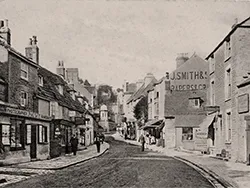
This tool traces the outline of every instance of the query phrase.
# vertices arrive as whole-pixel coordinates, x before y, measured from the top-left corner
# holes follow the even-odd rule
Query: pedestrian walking
[[[101,134],[100,136],[100,140],[102,144],[103,144],[103,143],[105,139],[105,138],[104,134]]]
[[[149,134],[146,134],[145,143],[145,148],[148,148],[149,144]]]
[[[100,153],[100,144],[101,144],[99,135],[98,135],[95,140],[95,142],[97,149],[97,153]]]
[[[78,140],[78,139],[74,133],[73,137],[71,137],[71,141],[70,139],[72,151],[75,156],[77,152]]]
[[[139,139],[139,143],[140,141],[142,145],[141,146],[141,151],[144,151],[145,143],[145,139],[143,134],[142,133]]]

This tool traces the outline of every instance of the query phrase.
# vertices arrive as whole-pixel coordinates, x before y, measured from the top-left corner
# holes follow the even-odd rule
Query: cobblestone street
[[[54,173],[28,179],[18,183],[5,186],[8,187],[34,187],[38,188],[47,187],[123,187],[200,187],[213,187],[207,180],[196,171],[187,165],[171,157],[167,157],[159,153],[150,151],[140,152],[140,147],[111,139],[109,139],[110,149],[108,152],[101,156],[92,160],[58,171]]]

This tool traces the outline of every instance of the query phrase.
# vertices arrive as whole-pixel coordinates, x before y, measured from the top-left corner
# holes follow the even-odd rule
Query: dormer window
[[[60,94],[63,95],[63,86],[61,85],[57,85],[57,89]]]
[[[73,100],[75,100],[75,95],[74,91],[71,91],[70,94]]]
[[[195,108],[200,108],[201,104],[201,99],[199,98],[190,98],[189,101],[189,106]]]
[[[39,86],[43,86],[43,77],[39,75],[38,78],[39,82]]]

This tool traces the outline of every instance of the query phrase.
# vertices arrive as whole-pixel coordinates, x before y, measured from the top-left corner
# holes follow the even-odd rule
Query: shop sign
[[[199,151],[206,151],[208,146],[207,143],[207,132],[201,131],[202,130],[197,130],[196,133],[195,143],[194,141],[195,145],[195,149]]]
[[[171,84],[170,89],[173,90],[203,90],[207,89],[207,71],[195,70],[191,70],[189,71],[177,72],[173,72],[170,77],[170,82]]]
[[[238,97],[238,113],[245,113],[249,111],[249,96],[248,94],[244,94],[239,96]]]
[[[37,113],[32,112],[18,109],[13,108],[4,106],[0,106],[0,112],[12,115],[27,117],[36,119],[47,120],[51,120],[52,118],[48,116],[39,114]]]

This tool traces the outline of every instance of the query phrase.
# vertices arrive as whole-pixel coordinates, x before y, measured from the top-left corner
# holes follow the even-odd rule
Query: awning
[[[165,125],[163,119],[159,120],[154,121],[147,125],[147,124],[143,127],[143,131],[144,130],[152,128],[155,128],[162,129],[164,126]]]
[[[212,116],[206,116],[206,117],[200,125],[200,130],[204,132],[204,131],[207,132],[208,131],[208,127],[213,123],[215,119],[215,115],[210,115]]]

